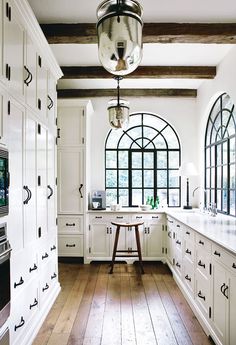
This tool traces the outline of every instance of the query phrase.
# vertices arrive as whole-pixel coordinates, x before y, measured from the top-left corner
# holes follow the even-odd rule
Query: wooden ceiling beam
[[[236,23],[144,23],[143,32],[143,43],[202,43],[235,44],[236,42]],[[97,43],[96,23],[90,23],[66,24],[41,24],[41,27],[47,39],[50,44],[86,44]]]
[[[190,97],[194,98],[197,97],[197,90],[193,89],[120,89],[120,97]],[[116,89],[58,89],[57,92],[58,98],[82,98],[105,97],[112,97],[117,98],[117,93]]]
[[[216,66],[139,66],[135,71],[125,77],[125,79],[145,79],[143,78],[152,79],[180,78],[183,79],[213,79],[216,75]],[[63,79],[111,79],[112,75],[106,71],[103,67],[99,66],[62,66],[61,68],[64,74]]]

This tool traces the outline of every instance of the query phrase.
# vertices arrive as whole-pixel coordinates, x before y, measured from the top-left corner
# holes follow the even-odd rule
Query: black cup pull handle
[[[36,264],[33,264],[35,265],[31,268],[30,266],[29,270],[30,274],[32,271],[38,270],[36,269],[38,268]]]
[[[54,244],[50,249],[51,251],[56,250],[56,246]]]
[[[82,191],[83,184],[80,184],[79,191],[81,199],[82,197],[83,199],[83,195],[81,189]]]
[[[48,190],[49,188],[50,193],[47,198],[48,199],[50,199],[53,194],[53,190],[51,186],[49,185],[47,185]]]
[[[42,288],[42,292],[47,291],[45,290],[49,289],[49,285],[46,283],[45,287]]]
[[[18,286],[22,285],[24,282],[23,278],[21,277],[19,282],[18,283],[14,283],[14,288],[16,288]]]
[[[42,260],[46,259],[46,257],[47,259],[49,255],[47,254],[49,253],[44,253],[46,254],[42,255]]]
[[[22,315],[21,318],[21,319],[19,324],[17,326],[16,324],[14,328],[15,332],[18,328],[21,328],[25,323],[25,321]]]
[[[202,295],[201,291],[198,292],[198,297],[204,300],[204,302],[206,298],[204,298],[206,297]]]
[[[25,200],[23,202],[24,205],[28,204],[29,199],[30,201],[31,196],[31,192],[28,187],[28,186],[25,185],[24,187],[23,185],[23,189],[27,192],[27,196]]]
[[[214,254],[215,255],[220,257],[221,255],[219,251],[218,253],[215,249]]]
[[[199,266],[205,268],[205,264],[200,261],[202,260],[199,260],[198,265]]]
[[[57,277],[57,273],[56,275],[55,271],[53,275],[51,275],[51,280],[55,279]]]
[[[38,305],[38,302],[36,298],[35,297],[33,304],[30,304],[30,310],[34,307]]]

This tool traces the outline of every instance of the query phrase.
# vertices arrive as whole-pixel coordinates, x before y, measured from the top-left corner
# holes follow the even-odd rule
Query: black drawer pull
[[[233,262],[232,268],[236,269],[236,264],[234,263]]]
[[[204,242],[200,240],[199,239],[199,244],[204,245]]]
[[[205,264],[200,261],[202,260],[199,260],[198,265],[199,266],[204,268],[205,270]]]
[[[152,219],[158,219],[160,217],[158,216],[152,216]]]
[[[38,302],[36,298],[35,297],[33,304],[30,304],[30,310],[34,307],[38,305]]]
[[[171,238],[172,238],[171,233],[171,231],[168,232],[168,237]]]
[[[181,266],[177,261],[176,266],[180,268]]]
[[[206,298],[204,298],[206,297],[202,295],[201,291],[198,292],[198,297],[204,300],[204,302]]]
[[[42,288],[42,292],[47,291],[45,290],[49,289],[49,285],[46,283],[45,287]]]
[[[166,219],[169,221],[167,222],[173,223],[173,220]]]
[[[134,218],[138,219],[142,219],[144,217],[140,216],[137,216]]]
[[[185,279],[191,282],[191,279],[188,275],[188,273],[185,277]]]
[[[177,240],[176,243],[177,244],[181,245],[181,241]]]
[[[56,246],[54,244],[50,249],[51,251],[56,250]]]
[[[221,255],[219,251],[218,253],[215,249],[214,255],[219,256],[220,258]]]
[[[36,264],[33,264],[35,265],[31,268],[30,266],[29,271],[30,273],[35,270],[37,270],[37,268],[38,268]]]
[[[180,225],[178,224],[177,223],[176,227],[180,228]]]
[[[47,255],[49,254],[45,252],[44,256],[43,254],[42,256],[42,260],[46,259],[46,257],[47,259],[49,255]]]
[[[22,285],[24,282],[23,278],[21,277],[19,282],[18,283],[14,283],[14,288],[16,288],[18,286]]]
[[[70,227],[71,226],[75,226],[75,223],[66,223],[66,226]]]
[[[190,232],[188,231],[186,231],[186,235],[190,235]]]
[[[74,244],[66,244],[66,247],[70,247],[69,248],[77,246]]]
[[[18,328],[21,328],[25,323],[25,321],[22,315],[21,318],[21,319],[19,324],[17,326],[16,324],[14,328],[15,332]]]
[[[187,249],[186,250],[185,252],[190,255],[191,255],[191,250]]]
[[[121,216],[116,216],[116,219],[123,219],[125,217]]]
[[[102,219],[102,216],[95,216],[95,219]]]
[[[55,272],[52,276],[51,274],[51,280],[55,279],[57,276],[57,274]]]

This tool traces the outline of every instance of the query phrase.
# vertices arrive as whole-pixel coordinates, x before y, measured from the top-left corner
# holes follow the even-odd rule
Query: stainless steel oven
[[[6,223],[2,224],[0,224],[0,328],[5,323],[8,318],[10,314],[10,258],[11,248],[6,236]]]

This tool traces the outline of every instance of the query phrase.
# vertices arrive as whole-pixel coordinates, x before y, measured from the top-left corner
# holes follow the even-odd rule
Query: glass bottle
[[[155,205],[154,199],[152,196],[150,199],[150,204],[152,209],[154,209]]]

